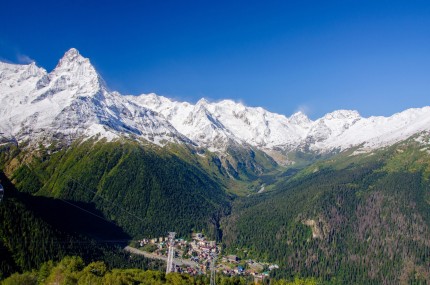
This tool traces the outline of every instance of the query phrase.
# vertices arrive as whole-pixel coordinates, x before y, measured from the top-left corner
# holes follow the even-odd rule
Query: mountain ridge
[[[108,89],[106,84],[88,59],[82,56],[77,49],[71,48],[59,61],[56,67],[50,73],[34,64],[24,65],[0,63],[0,116],[4,119],[0,123],[0,133],[19,141],[24,141],[30,138],[66,138],[72,141],[79,137],[104,137],[110,140],[125,136],[146,140],[159,145],[164,145],[169,142],[190,144],[216,152],[223,153],[232,144],[254,147],[274,157],[276,152],[285,158],[289,153],[299,151],[322,153],[338,152],[353,147],[359,147],[361,152],[365,152],[392,144],[405,139],[417,133],[430,130],[430,107],[409,109],[389,117],[375,116],[364,118],[355,110],[336,110],[316,120],[309,119],[304,113],[298,112],[288,117],[284,115],[270,112],[260,107],[249,107],[231,100],[223,100],[216,102],[208,102],[204,97],[195,104],[177,101],[153,93],[137,95],[124,95]]]

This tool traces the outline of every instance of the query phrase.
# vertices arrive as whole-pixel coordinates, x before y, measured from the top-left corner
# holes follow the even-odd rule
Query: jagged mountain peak
[[[35,62],[33,62],[29,64],[28,63],[27,67],[21,76],[21,78],[19,79],[23,80],[27,79],[30,77],[38,77],[43,76],[47,74],[46,70],[37,66]]]
[[[196,104],[198,106],[205,106],[209,104],[210,104],[208,100],[204,98],[202,98],[198,100]]]
[[[317,152],[325,152],[363,145],[369,148],[382,147],[401,140],[419,132],[430,129],[430,107],[408,110],[390,117],[378,117],[362,118],[358,112],[353,110],[338,110],[327,114],[321,118],[314,121],[309,119],[303,112],[298,112],[288,117],[268,111],[260,107],[249,107],[242,103],[227,99],[216,102],[210,102],[204,97],[194,104],[170,99],[153,93],[136,96],[130,95],[126,96],[108,90],[102,79],[88,58],[83,57],[77,49],[73,48],[65,53],[54,70],[48,73],[34,63],[27,65],[16,65],[0,63],[0,131],[17,137],[28,138],[36,134],[43,136],[46,132],[78,133],[91,136],[97,133],[110,133],[116,136],[131,135],[145,138],[154,142],[167,141],[183,142],[187,141],[212,150],[221,151],[225,150],[231,142],[254,147],[269,152],[280,150],[283,154],[297,150],[311,150]]]
[[[281,149],[292,152],[296,149],[309,149],[319,152],[330,151],[336,149],[344,149],[366,143],[374,148],[386,145],[394,141],[406,138],[406,134],[412,134],[415,129],[420,130],[424,128],[424,124],[413,124],[418,127],[410,128],[410,132],[404,133],[395,128],[388,128],[392,134],[381,139],[377,135],[384,132],[380,125],[385,126],[388,122],[397,121],[411,122],[422,118],[414,114],[430,113],[425,107],[421,112],[407,112],[387,118],[381,117],[362,118],[356,110],[339,110],[329,113],[313,122],[302,112],[296,112],[288,118],[282,115],[272,113],[260,107],[249,107],[240,102],[227,99],[216,102],[210,102],[202,97],[196,104],[174,101],[155,94],[141,96],[132,100],[138,100],[140,105],[161,113],[173,124],[176,129],[203,147],[222,150],[222,148],[216,147],[213,138],[215,133],[222,133],[223,145],[218,139],[217,144],[225,146],[227,141],[245,142],[251,145],[265,150],[276,149]]]
[[[358,111],[354,110],[346,110],[340,109],[342,110],[337,110],[326,114],[323,118],[324,119],[357,119],[361,118],[361,117]]]
[[[83,57],[81,56],[79,51],[75,48],[71,48],[67,51],[66,51],[63,57],[63,58],[68,60],[71,61],[80,57],[81,58]]]
[[[91,66],[90,60],[87,58],[83,57],[77,49],[73,48],[72,48],[65,52],[65,53],[61,59],[59,61],[55,69],[68,68],[70,69],[72,65],[81,65],[85,64]]]
[[[294,124],[300,125],[307,124],[311,123],[311,121],[306,114],[301,111],[298,111],[289,117],[289,121]]]
[[[6,84],[10,86],[14,86],[21,85],[21,82],[25,82],[29,80],[29,79],[34,80],[44,76],[47,74],[46,70],[42,68],[37,66],[35,62],[31,62],[30,64],[24,64],[26,65],[8,63],[4,62],[0,62],[0,84]]]
[[[70,48],[59,61],[56,67],[49,75],[49,81],[51,81],[51,87],[57,90],[64,90],[66,89],[77,90],[77,94],[81,96],[87,96],[97,94],[102,89],[107,89],[105,82],[92,64],[89,59],[82,56],[76,48]]]
[[[172,141],[183,143],[187,141],[166,119],[149,109],[135,104],[117,92],[111,92],[106,88],[102,79],[88,59],[83,57],[76,49],[70,49],[60,60],[55,69],[48,74],[33,64],[27,65],[0,65],[0,114],[2,118],[0,122],[0,131],[17,138],[18,141],[30,140],[35,142],[39,140],[50,140],[56,138],[66,138],[70,141],[75,138],[96,136],[111,139],[127,136],[144,139],[156,144],[161,144]]]

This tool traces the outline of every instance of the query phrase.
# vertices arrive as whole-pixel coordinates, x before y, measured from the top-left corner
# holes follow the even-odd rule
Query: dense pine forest
[[[216,237],[219,217],[228,208],[230,197],[222,188],[200,169],[169,153],[158,153],[131,143],[95,144],[88,142],[67,150],[41,149],[36,155],[23,152],[14,146],[8,146],[1,152],[2,168],[0,180],[5,189],[5,198],[0,205],[0,223],[1,276],[5,277],[14,272],[37,268],[43,262],[50,260],[58,260],[67,255],[79,255],[86,261],[102,260],[110,267],[163,268],[164,264],[139,257],[130,258],[122,249],[133,237],[164,236],[168,230],[175,230],[180,235],[187,236],[194,230],[203,231]]]
[[[21,193],[14,189],[5,177],[1,174],[1,181],[7,191],[7,198],[3,200],[0,206],[0,279],[17,271],[22,272],[37,268],[43,263],[50,260],[59,260],[64,257],[72,254],[82,256],[85,262],[90,262],[96,260],[104,260],[109,268],[121,268],[129,266],[144,269],[162,268],[164,264],[138,256],[131,257],[121,249],[131,238],[115,225],[67,204],[60,200],[49,198],[32,196],[25,193]]]
[[[124,253],[121,249],[133,238],[161,236],[172,230],[186,238],[193,231],[200,231],[222,243],[224,254],[235,254],[244,259],[251,258],[278,264],[280,268],[271,272],[271,284],[430,284],[430,155],[411,140],[368,155],[352,155],[352,150],[306,165],[281,169],[259,152],[231,150],[239,157],[235,165],[209,154],[202,155],[185,148],[161,148],[130,142],[78,142],[67,148],[55,145],[30,152],[12,145],[3,146],[0,155],[0,180],[5,189],[5,196],[0,206],[0,278],[6,284],[49,284],[55,279],[70,284],[110,284],[208,284],[207,276],[167,275],[153,269],[164,270],[162,263]],[[247,284],[253,282],[244,277],[219,277],[219,284]],[[261,193],[256,191],[263,182],[267,189]]]
[[[278,184],[275,190],[266,194],[238,200],[233,205],[232,214],[225,218],[222,224],[224,240],[228,250],[246,258],[253,256],[281,264],[281,268],[271,273],[274,278],[286,278],[297,275],[317,277],[326,282],[342,284],[426,284],[430,282],[430,199],[430,187],[428,172],[428,155],[412,147],[398,146],[361,161],[350,158],[342,158],[310,167],[305,174]],[[413,156],[423,161],[417,163]]]
[[[51,155],[52,150],[42,148],[38,155],[15,169],[11,177],[19,191],[38,196],[51,197],[78,203],[85,209],[92,211],[96,208],[104,218],[115,223],[131,236],[159,236],[173,230],[180,235],[187,235],[193,230],[197,231],[214,229],[212,219],[227,210],[230,197],[226,194],[221,185],[200,168],[169,152],[144,147],[136,143],[98,143],[86,142],[67,149],[56,151]],[[17,157],[22,161],[27,154],[19,153]]]

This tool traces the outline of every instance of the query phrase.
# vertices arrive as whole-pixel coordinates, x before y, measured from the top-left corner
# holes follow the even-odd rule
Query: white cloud
[[[26,55],[22,54],[17,54],[17,57],[18,63],[23,64],[31,64],[29,63],[35,62],[35,60]]]
[[[304,113],[305,115],[309,115],[311,111],[311,107],[309,105],[301,104],[303,105],[299,105],[295,112],[295,113],[300,112]]]

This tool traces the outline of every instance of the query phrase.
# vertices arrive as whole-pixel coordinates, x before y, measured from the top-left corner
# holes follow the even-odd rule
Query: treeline
[[[232,215],[223,221],[222,226],[227,250],[244,258],[254,257],[280,264],[280,269],[272,271],[272,278],[289,278],[296,275],[316,277],[329,284],[425,284],[430,283],[430,226],[428,197],[430,189],[428,180],[424,178],[421,172],[385,172],[383,163],[370,162],[341,169],[323,168],[314,173],[278,185],[278,189],[274,192],[236,201],[233,206]]]
[[[92,262],[86,265],[82,258],[74,256],[71,257],[67,256],[57,263],[50,261],[42,264],[39,269],[20,274],[16,273],[1,282],[2,285],[38,285],[59,284],[76,285],[80,284],[103,285],[107,284],[124,285],[134,284],[157,285],[167,284],[172,285],[203,285],[210,284],[209,276],[205,275],[192,276],[185,274],[173,273],[165,274],[161,271],[157,271],[136,269],[109,269],[107,265],[102,261]],[[232,277],[222,276],[216,276],[216,284],[225,285],[240,285],[255,284],[253,279],[249,277],[236,276]],[[306,279],[296,278],[292,281],[280,280],[269,283],[275,285],[315,285],[319,283],[314,279]],[[263,281],[263,283],[268,284],[269,280]]]

